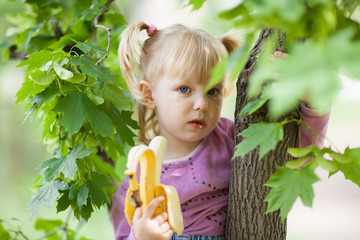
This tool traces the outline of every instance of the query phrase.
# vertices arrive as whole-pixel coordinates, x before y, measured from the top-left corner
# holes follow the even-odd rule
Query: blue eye
[[[219,90],[218,90],[214,88],[212,90],[211,88],[208,92],[208,95],[214,96],[219,95]]]
[[[185,93],[190,93],[190,91],[191,91],[189,87],[181,87],[177,90],[180,91],[182,93],[187,94]]]

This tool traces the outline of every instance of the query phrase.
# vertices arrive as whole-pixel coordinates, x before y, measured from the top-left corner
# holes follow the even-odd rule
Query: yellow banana
[[[149,146],[141,145],[131,148],[128,155],[127,168],[125,173],[129,178],[129,191],[128,189],[125,205],[125,214],[130,225],[132,225],[133,216],[136,208],[141,206],[143,212],[150,201],[156,197],[161,195],[165,196],[165,200],[161,203],[159,205],[155,211],[154,216],[167,211],[169,224],[174,232],[178,234],[182,233],[184,228],[179,199],[176,189],[174,187],[160,184],[160,180],[162,160],[166,146],[166,138],[157,135],[150,143]],[[140,163],[140,184],[138,184],[137,177],[138,164]]]

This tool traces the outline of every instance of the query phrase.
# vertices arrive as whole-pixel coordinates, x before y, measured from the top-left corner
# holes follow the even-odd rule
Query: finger
[[[156,222],[158,222],[159,225],[163,224],[167,219],[167,213],[164,212],[159,214],[153,218]]]
[[[173,235],[174,234],[173,230],[170,229],[162,235],[166,236],[165,237],[165,238],[170,239]]]
[[[160,196],[155,198],[151,201],[150,202],[146,208],[143,213],[143,217],[150,218],[152,218],[153,214],[154,214],[155,210],[157,207],[165,198],[164,196]]]
[[[274,57],[277,58],[284,57],[288,55],[288,54],[285,53],[280,51],[275,51],[273,54]]]
[[[133,218],[133,219],[137,219],[136,220],[140,218],[142,214],[141,208],[139,207],[137,208],[136,209],[134,213]]]
[[[170,230],[171,228],[168,222],[167,221],[163,223],[160,225],[160,228],[162,232],[166,232]]]
[[[275,56],[281,56],[285,53],[278,51],[276,51],[272,54]]]

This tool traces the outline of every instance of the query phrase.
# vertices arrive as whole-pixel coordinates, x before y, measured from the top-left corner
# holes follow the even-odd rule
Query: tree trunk
[[[279,240],[286,239],[286,220],[282,222],[279,216],[279,211],[266,214],[267,204],[264,200],[269,192],[269,188],[264,186],[270,175],[277,170],[276,166],[283,165],[288,161],[291,160],[291,156],[287,153],[287,148],[295,146],[298,131],[298,127],[296,123],[286,124],[284,130],[284,138],[282,142],[277,145],[275,150],[265,155],[263,159],[259,162],[258,148],[252,151],[244,157],[238,157],[233,160],[229,190],[230,190],[226,232],[226,240],[263,240]],[[246,96],[246,91],[249,77],[253,69],[257,58],[261,50],[264,40],[271,35],[272,31],[267,28],[261,32],[258,40],[251,52],[249,59],[244,69],[240,74],[237,83],[237,94],[235,116],[235,146],[242,141],[242,137],[237,135],[248,127],[248,123],[257,123],[266,120],[266,115],[267,111],[266,106],[262,108],[250,116],[242,115],[237,116],[242,108],[249,102]],[[279,39],[278,46],[273,48],[281,51],[282,40]]]

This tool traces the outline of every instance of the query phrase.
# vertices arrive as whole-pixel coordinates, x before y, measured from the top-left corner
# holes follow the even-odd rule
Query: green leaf
[[[334,174],[335,173],[339,170],[335,162],[331,161],[328,160],[323,157],[319,152],[315,152],[315,156],[314,160],[318,163],[320,167],[327,171],[329,171],[330,175]]]
[[[330,156],[337,162],[343,164],[351,163],[354,159],[350,157],[349,157],[344,154],[333,152],[329,154],[331,155]]]
[[[58,198],[60,195],[59,190],[64,190],[68,189],[68,187],[67,183],[61,181],[55,180],[57,181],[46,182],[32,197],[27,207],[27,208],[31,209],[30,215],[30,219],[31,219],[35,216],[36,216],[42,205],[45,201],[45,206],[49,208],[51,207],[57,197]]]
[[[265,104],[269,98],[260,98],[258,99],[254,99],[256,100],[252,101],[245,105],[245,106],[241,111],[239,114],[245,114],[249,115],[255,112]]]
[[[90,198],[88,198],[87,203],[88,204],[84,205],[83,206],[81,209],[80,214],[83,219],[87,221],[90,217],[92,213],[94,210],[92,206]]]
[[[292,110],[298,105],[300,100],[306,95],[308,96],[308,102],[314,109],[318,109],[319,113],[327,112],[338,93],[341,87],[339,76],[339,72],[357,79],[360,77],[360,69],[354,60],[360,55],[360,41],[353,41],[354,33],[351,29],[346,29],[337,32],[322,42],[321,44],[312,39],[302,42],[297,42],[291,45],[289,49],[289,55],[285,58],[274,61],[270,61],[259,62],[256,69],[251,76],[249,84],[249,93],[254,94],[258,92],[269,79],[277,84],[267,84],[264,88],[262,92],[271,97],[269,104],[269,112],[272,117],[278,117]]]
[[[307,167],[302,168],[297,170],[293,170],[285,167],[279,166],[277,172],[271,175],[268,181],[264,186],[272,187],[268,195],[265,200],[269,204],[266,213],[275,211],[280,208],[281,209],[280,214],[281,219],[284,220],[289,212],[295,201],[299,196],[305,206],[312,206],[312,202],[314,195],[312,184],[318,181],[319,179],[316,175],[313,170]]]
[[[79,83],[85,80],[86,79],[86,75],[82,73],[72,72],[73,73],[73,77],[71,77],[67,79],[66,80],[73,83]]]
[[[39,85],[43,86],[47,86],[49,85],[55,80],[56,76],[55,72],[51,70],[52,71],[46,72],[44,72],[39,70],[35,70],[29,74],[34,81]]]
[[[53,62],[53,68],[58,76],[60,77],[58,78],[65,80],[73,77],[74,76],[72,72],[60,66],[61,65],[56,62]]]
[[[237,77],[244,67],[248,60],[250,49],[251,51],[251,45],[247,42],[251,42],[252,36],[253,35],[251,35],[247,37],[246,42],[245,42],[237,49],[229,55],[228,61],[226,65],[226,72],[231,73],[229,80],[233,81],[237,80]]]
[[[105,137],[112,137],[114,130],[114,126],[110,118],[90,100],[87,96],[80,92],[72,91],[67,94],[64,98],[60,99],[58,103],[52,110],[54,111],[63,112],[64,114],[60,121],[60,124],[64,125],[70,135],[74,134],[79,130],[83,123],[85,119],[89,122],[94,130],[95,134],[100,134]],[[74,117],[74,112],[76,114]]]
[[[81,186],[77,195],[77,197],[76,204],[79,210],[81,210],[84,204],[85,205],[86,205],[89,193],[89,189],[87,185],[85,184]]]
[[[105,82],[108,81],[116,81],[116,77],[115,79],[111,74],[109,70],[104,67],[95,65],[92,58],[82,55],[81,56],[77,56],[75,57],[71,60],[72,64],[73,64],[80,67],[82,71],[82,73],[88,74],[90,76],[94,77],[94,78]]]
[[[64,51],[60,50],[52,51],[54,52],[47,50],[42,50],[38,52],[35,52],[27,56],[29,58],[25,61],[20,63],[17,67],[20,67],[28,65],[27,69],[27,73],[37,69],[41,68],[46,62],[58,60],[58,59],[66,57],[67,55]]]
[[[69,199],[69,190],[66,190],[59,199],[58,198],[56,209],[57,207],[57,213],[61,212],[65,210],[70,206],[71,202]]]
[[[288,153],[294,157],[303,157],[315,151],[319,150],[317,146],[313,145],[309,145],[309,146],[302,148],[288,148]]]
[[[338,154],[329,154],[332,156],[336,166],[338,167],[340,171],[342,171],[346,179],[349,179],[360,187],[360,148],[356,148],[350,149],[351,148],[346,148],[344,153],[342,157],[339,157],[342,155]],[[349,159],[349,162],[345,162],[342,158]]]
[[[95,105],[100,105],[104,103],[104,99],[101,97],[94,94],[90,89],[89,87],[86,91],[86,93],[89,98]]]
[[[261,160],[265,154],[271,150],[275,149],[277,143],[283,139],[283,132],[282,123],[271,123],[261,122],[254,124],[250,124],[248,128],[241,132],[239,135],[247,138],[241,142],[236,146],[236,151],[233,157],[242,156],[242,157],[259,145],[259,159]]]
[[[11,240],[11,237],[8,231],[7,232],[0,221],[0,239],[5,240]]]
[[[96,150],[92,149],[84,149],[85,140],[78,145],[66,156],[62,156],[59,158],[53,158],[45,161],[38,167],[45,169],[42,173],[46,181],[50,181],[56,177],[61,173],[63,173],[65,178],[74,178],[75,173],[78,169],[78,167],[75,160],[78,159],[84,158],[84,157],[88,156]]]
[[[32,93],[33,81],[32,81],[27,77],[26,77],[24,82],[23,82],[22,86],[16,94],[17,99],[16,100],[16,104],[23,101]]]
[[[78,43],[75,46],[79,48],[79,49],[85,53],[89,53],[92,49],[93,50],[96,52],[103,54],[108,54],[110,53],[106,51],[106,49],[96,44],[88,42],[82,42],[74,41]]]
[[[127,143],[131,146],[135,145],[133,138],[136,136],[132,130],[128,128],[128,122],[136,122],[132,120],[131,121],[131,116],[132,112],[121,111],[123,112],[119,113],[115,107],[111,103],[109,111],[109,115],[115,125],[117,131],[122,141],[122,142]],[[137,129],[137,125],[133,126],[131,126],[135,129]]]
[[[107,162],[104,162],[101,157],[94,155],[95,156],[91,156],[91,160],[97,172],[106,176],[109,176],[117,182],[119,182],[121,181],[119,177],[116,173],[114,167]],[[115,142],[110,140],[109,140],[109,142]]]
[[[44,233],[47,233],[59,227],[63,224],[63,221],[61,220],[40,219],[37,219],[34,226],[34,228],[37,230],[43,230]],[[58,240],[59,238],[59,236],[57,232],[55,232],[55,233],[47,237],[47,239],[52,240]]]
[[[304,166],[309,159],[309,157],[302,157],[304,158],[300,158],[287,162],[286,161],[285,167],[296,170],[297,169]]]
[[[30,109],[28,109],[25,113],[27,116],[28,117],[34,112],[36,112],[42,105],[43,104],[51,101],[58,93],[56,89],[57,88],[53,86],[55,85],[52,85],[40,93],[39,93],[28,102],[33,104]]]
[[[105,203],[110,201],[110,200],[106,193],[104,188],[108,187],[113,186],[113,185],[108,178],[108,177],[99,174],[95,172],[91,172],[91,180],[86,183],[87,184],[89,189],[89,193],[91,197],[92,203],[99,208]]]
[[[197,10],[201,8],[203,4],[206,0],[191,0],[188,2],[190,3],[188,4],[193,6],[193,10]]]
[[[75,24],[71,27],[71,32],[67,34],[62,36],[58,41],[48,46],[48,48],[53,49],[63,48],[65,46],[74,44],[74,41],[78,41],[82,42],[89,38],[91,34],[91,24],[88,22],[80,20],[81,19],[76,19],[76,20]]]
[[[241,15],[245,14],[247,11],[247,10],[243,3],[242,3],[231,9],[220,12],[219,17],[225,19],[232,19]]]
[[[245,6],[249,9],[249,12],[253,13],[257,17],[261,17],[270,19],[273,18],[280,18],[284,22],[295,22],[300,20],[305,11],[305,4],[300,0],[278,0],[276,1],[244,1]]]
[[[120,89],[118,86],[107,83],[101,90],[103,98],[107,101],[113,104],[117,109],[120,112],[124,110],[132,110],[133,100],[124,94],[124,90]]]
[[[226,58],[221,61],[222,62],[217,63],[213,69],[211,71],[211,77],[205,89],[206,92],[210,90],[213,86],[219,83],[223,79],[226,67],[228,60],[228,58]]]
[[[84,10],[81,14],[81,20],[85,20],[89,21],[93,20],[95,16],[100,14],[101,12],[102,5],[100,4],[95,4],[97,5],[92,5],[91,7]]]

